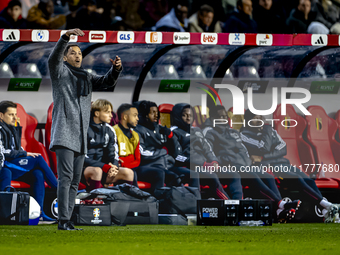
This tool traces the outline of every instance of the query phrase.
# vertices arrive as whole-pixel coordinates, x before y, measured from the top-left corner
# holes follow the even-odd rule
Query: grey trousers
[[[79,184],[81,178],[82,170],[84,164],[85,154],[80,154],[64,147],[60,147],[55,149],[57,160],[58,184],[57,196],[58,200],[58,216],[59,220],[67,221],[71,218],[74,206]]]

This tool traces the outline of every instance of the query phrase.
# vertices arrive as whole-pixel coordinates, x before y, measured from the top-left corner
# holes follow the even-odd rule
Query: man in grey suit
[[[117,56],[114,60],[110,59],[113,65],[107,73],[103,76],[92,75],[82,68],[82,53],[79,47],[74,44],[68,44],[71,35],[79,36],[83,36],[84,32],[79,29],[70,29],[58,41],[50,56],[48,61],[52,86],[54,106],[52,116],[51,143],[50,149],[56,152],[57,161],[58,183],[58,216],[59,220],[58,227],[59,230],[75,230],[74,223],[70,220],[73,210],[83,167],[85,155],[87,152],[87,131],[89,126],[91,105],[91,96],[93,88],[106,88],[115,86],[119,75],[122,69],[121,59]]]

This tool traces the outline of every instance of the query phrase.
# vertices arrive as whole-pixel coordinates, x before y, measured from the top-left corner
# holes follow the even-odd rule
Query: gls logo
[[[134,36],[134,32],[127,32],[119,31],[117,35],[117,39],[118,43],[134,43],[135,38]]]
[[[281,87],[281,115],[286,115],[286,106],[289,104],[294,105],[305,115],[312,115],[302,104],[308,102],[311,98],[311,94],[309,90],[302,88]],[[231,93],[233,100],[233,114],[238,115],[243,115],[245,111],[244,106],[244,94],[241,89],[234,85],[226,84],[215,84],[215,88],[222,89],[228,89]],[[253,88],[248,86],[247,91],[247,95],[248,107],[250,111],[254,114],[263,116],[272,114],[276,110],[278,103],[278,88],[273,87],[272,92],[272,105],[269,109],[265,110],[261,110],[255,109],[253,102]],[[207,94],[202,94],[201,97],[202,115],[206,114],[207,110]],[[297,93],[304,94],[303,98],[288,99],[286,95],[289,93]],[[221,119],[213,119],[214,128],[218,124],[228,124],[227,120]],[[221,105],[222,105],[221,99],[215,89],[208,85],[201,83],[206,86],[213,91],[219,100]],[[288,127],[294,127],[298,124],[296,120],[289,120],[295,122],[295,125]],[[212,97],[216,105],[216,102],[211,93],[207,93]],[[236,124],[243,124],[245,127],[245,122],[241,123]],[[272,127],[274,124],[274,120],[272,120]],[[207,90],[203,89],[202,90],[207,92]],[[248,123],[249,127],[252,125]]]

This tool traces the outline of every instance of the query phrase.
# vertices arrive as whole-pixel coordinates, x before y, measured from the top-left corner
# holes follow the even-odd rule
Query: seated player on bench
[[[147,166],[140,166],[141,158],[139,137],[138,133],[133,130],[137,125],[139,120],[138,115],[138,111],[136,107],[130,104],[123,104],[118,108],[117,113],[119,121],[119,124],[114,126],[117,136],[119,152],[120,163],[123,167],[127,167],[131,169],[137,173],[138,179],[140,181],[148,182],[151,184],[150,193],[153,194],[155,189],[162,188],[164,185],[165,179],[165,175],[164,171],[160,168],[153,167]]]
[[[225,122],[222,120],[227,120],[228,116],[224,106],[218,105],[210,108],[210,119],[205,120],[205,127],[203,131],[205,137],[210,143],[219,161],[218,162],[220,166],[233,166],[240,177],[243,185],[249,187],[253,198],[262,199],[270,199],[273,203],[273,209],[275,209],[279,221],[288,221],[295,217],[295,213],[302,201],[298,200],[291,202],[284,202],[278,189],[273,176],[267,173],[262,173],[260,167],[257,171],[241,171],[241,168],[253,165],[246,148],[243,144],[238,131],[233,129]],[[218,119],[221,120],[218,125],[213,126],[213,121]]]
[[[175,167],[175,159],[167,152],[174,149],[173,132],[165,126],[158,125],[158,109],[156,103],[149,101],[142,101],[138,103],[139,121],[135,131],[139,134],[140,142],[141,162],[141,166],[154,167],[161,169],[165,172],[165,181],[167,186],[172,186],[177,185],[178,176],[182,176],[181,179],[184,183],[188,183],[190,187],[195,187],[199,188],[199,177],[198,173],[193,172],[184,167]]]
[[[280,179],[282,184],[286,184],[289,190],[298,190],[302,199],[316,205],[319,204],[323,209],[323,214],[325,218],[325,222],[334,222],[338,220],[339,215],[337,206],[327,201],[323,196],[316,185],[314,180],[310,178],[301,170],[290,166],[290,161],[284,157],[287,153],[286,143],[284,141],[276,131],[269,125],[264,125],[264,120],[263,116],[253,114],[249,109],[245,113],[245,122],[246,126],[241,128],[241,138],[249,153],[253,161],[264,166],[278,167],[282,171],[273,171],[274,175]],[[284,166],[290,171],[282,170]]]
[[[41,211],[40,220],[52,222],[56,220],[49,217],[44,213],[43,208],[45,193],[45,186],[44,181],[46,181],[52,189],[57,190],[57,179],[43,157],[38,153],[26,152],[21,146],[21,135],[22,128],[18,122],[17,111],[17,105],[10,101],[2,101],[0,104],[0,163],[3,166],[0,172],[0,190],[3,191],[6,187],[11,185],[11,180],[16,180],[25,182],[31,185],[33,189],[33,196],[41,207]],[[17,122],[19,125],[15,126]]]
[[[173,150],[173,157],[176,161],[175,165],[185,167],[194,171],[195,167],[211,166],[217,163],[218,160],[212,150],[212,148],[208,142],[203,136],[203,134],[200,128],[192,126],[193,118],[193,113],[190,105],[185,103],[179,103],[174,106],[171,113],[171,121],[172,125],[171,129],[174,134],[173,139],[175,143],[175,150]],[[218,176],[215,173],[199,171],[201,185],[207,185],[210,187],[207,191],[208,196],[212,198],[228,200],[229,198],[219,180]],[[241,189],[241,183],[239,183]]]
[[[88,152],[85,156],[84,168],[82,178],[82,183],[86,184],[88,191],[115,183],[124,183],[133,184],[134,177],[134,173],[131,169],[124,167],[119,167],[119,162],[117,141],[117,137],[115,131],[112,126],[109,125],[112,117],[112,104],[108,101],[104,99],[98,99],[91,105],[91,116],[90,123],[87,135],[88,145]]]

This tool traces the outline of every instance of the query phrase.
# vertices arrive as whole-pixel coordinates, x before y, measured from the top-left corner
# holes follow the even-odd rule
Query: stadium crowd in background
[[[340,34],[340,0],[218,0],[214,1],[202,0],[177,0],[173,1],[165,0],[43,0],[3,0],[0,4],[0,28],[65,29],[76,27],[85,30],[105,30],[156,31],[203,32],[269,33],[305,33]]]

